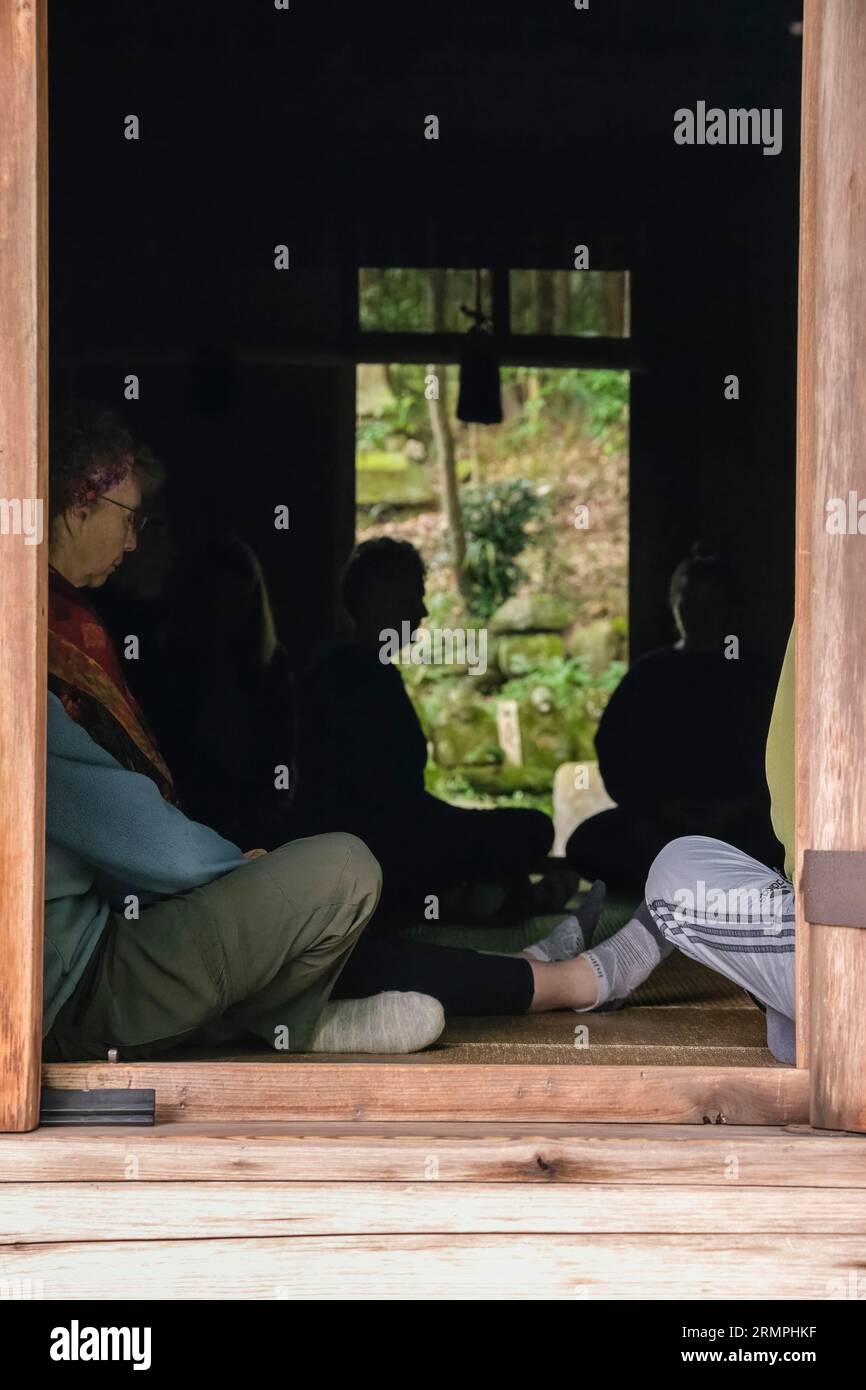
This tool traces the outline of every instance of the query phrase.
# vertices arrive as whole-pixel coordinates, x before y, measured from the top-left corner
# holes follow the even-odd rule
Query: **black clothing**
[[[384,871],[383,903],[375,921],[422,920],[427,899],[465,882],[501,883],[517,892],[532,870],[541,869],[553,841],[553,823],[542,812],[518,809],[474,810],[454,807],[424,792],[427,741],[396,666],[381,662],[375,646],[347,640],[322,648],[300,681],[297,694],[296,791],[293,806],[294,834],[312,834],[344,829],[366,842]]]
[[[641,889],[653,860],[667,842],[682,835],[703,834],[734,843],[765,863],[779,860],[779,848],[772,833],[764,768],[764,753],[770,709],[769,695],[759,669],[747,659],[726,659],[723,652],[696,652],[669,647],[652,652],[634,662],[613,694],[602,717],[595,740],[601,778],[617,807],[590,818],[574,830],[565,852],[570,863],[586,878],[600,877],[611,887]]]

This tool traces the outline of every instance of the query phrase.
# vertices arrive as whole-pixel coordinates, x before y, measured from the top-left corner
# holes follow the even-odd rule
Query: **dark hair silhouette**
[[[670,604],[677,626],[692,648],[713,647],[729,632],[738,612],[739,604],[734,578],[727,563],[702,542],[692,544],[688,556],[676,567],[670,583]]]
[[[364,541],[353,551],[341,575],[341,594],[343,603],[351,618],[357,619],[365,595],[372,589],[384,587],[398,575],[417,576],[423,586],[426,571],[423,561],[417,550],[410,542],[386,537]]]
[[[213,663],[229,662],[237,677],[243,679],[267,670],[279,646],[269,595],[259,560],[252,548],[233,534],[213,539],[182,561],[174,574],[170,594],[170,613],[166,626],[166,636],[181,658],[209,668]]]
[[[720,599],[731,605],[737,598],[735,581],[729,565],[706,542],[696,541],[691,545],[687,555],[674,570],[670,584],[670,600],[672,607],[681,600],[687,588],[697,582],[715,588]]]

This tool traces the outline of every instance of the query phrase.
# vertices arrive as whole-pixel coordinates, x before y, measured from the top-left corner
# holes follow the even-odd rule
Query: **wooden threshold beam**
[[[808,1122],[808,1071],[778,1067],[656,1067],[429,1064],[420,1059],[413,1062],[250,1062],[52,1063],[43,1067],[43,1085],[58,1088],[154,1088],[157,1120],[224,1121],[283,1120],[497,1120],[779,1125]]]

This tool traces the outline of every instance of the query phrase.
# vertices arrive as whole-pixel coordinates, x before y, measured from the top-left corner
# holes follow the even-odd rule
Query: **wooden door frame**
[[[431,1064],[422,1056],[397,1062],[51,1064],[43,1069],[47,1085],[77,1088],[155,1086],[158,1117],[195,1119],[564,1120],[799,1124],[808,1120],[811,1086],[812,1122],[866,1129],[866,1049],[846,1045],[844,1023],[866,1018],[866,983],[842,993],[844,1009],[835,1018],[813,997],[812,1027],[820,1092],[808,1064],[809,956],[805,923],[800,922],[798,1067],[794,1068],[553,1066]],[[854,222],[857,211],[846,203],[846,180],[855,178],[858,143],[843,100],[857,113],[856,78],[866,87],[866,39],[855,0],[806,0],[803,129],[802,229],[798,433],[798,874],[804,846],[860,849],[842,815],[818,814],[813,768],[832,745],[832,720],[844,704],[845,680],[819,686],[814,663],[823,625],[845,608],[845,583],[866,561],[829,551],[814,499],[831,483],[834,460],[824,427],[858,428],[821,366],[833,298],[847,263],[830,258],[836,280],[821,267],[833,214],[843,207]],[[44,753],[47,544],[29,547],[0,536],[0,586],[11,597],[0,652],[0,869],[6,891],[0,901],[0,970],[5,1006],[0,1019],[0,1131],[25,1131],[37,1126],[41,1044],[44,839]],[[46,499],[48,386],[47,361],[47,169],[46,0],[0,0],[0,183],[11,197],[13,238],[0,239],[0,316],[8,330],[0,345],[0,435],[4,477],[22,496]],[[811,935],[824,936],[822,979],[835,978],[866,948],[866,934],[820,925]],[[854,373],[866,330],[851,312],[832,318],[830,339]],[[854,771],[866,789],[866,762]],[[839,142],[836,123],[842,121],[848,139]],[[832,1080],[841,1070],[843,1090]]]
[[[866,869],[866,784],[866,538],[858,532],[838,535],[827,530],[830,500],[866,495],[866,197],[866,7],[861,0],[805,0],[798,335],[796,663],[797,750],[798,1062],[811,1070],[811,1120],[815,1126],[866,1131]],[[804,873],[804,853],[845,852],[848,864],[833,860],[833,872],[848,877],[847,896],[864,902],[848,925],[837,925],[821,916],[806,923],[810,884]],[[824,909],[838,908],[837,923],[845,920],[844,894],[836,893]]]
[[[3,596],[3,629],[0,645],[0,1031],[0,1131],[33,1129],[39,1114],[42,1000],[45,742],[47,541],[34,545],[7,528],[0,536],[0,592]],[[47,529],[48,324],[47,319],[47,77],[46,0],[30,4],[0,0],[0,193],[4,226],[0,239],[0,490],[6,503],[42,503],[43,525]]]

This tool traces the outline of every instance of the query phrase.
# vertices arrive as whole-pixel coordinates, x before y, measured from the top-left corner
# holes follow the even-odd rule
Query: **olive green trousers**
[[[182,1043],[225,1041],[251,1035],[280,1051],[307,1051],[318,1018],[357,939],[376,908],[381,888],[380,866],[364,844],[350,834],[330,833],[292,842],[206,885],[143,909],[137,921],[115,914],[110,918],[81,979],[42,1043],[45,1061],[103,1059],[115,1048],[119,1059],[142,1060],[163,1053]]]

